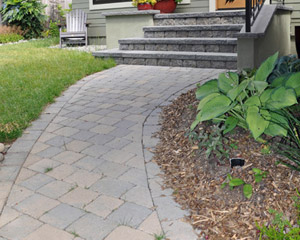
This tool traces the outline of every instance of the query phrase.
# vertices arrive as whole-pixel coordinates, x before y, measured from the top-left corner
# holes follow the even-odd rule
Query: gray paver
[[[145,207],[132,203],[126,202],[118,209],[111,214],[108,218],[110,220],[116,222],[121,225],[125,225],[133,227],[137,228],[136,227],[141,224],[141,222],[147,218],[152,212],[151,210]]]
[[[35,218],[39,218],[41,216],[46,212],[53,208],[59,204],[59,202],[57,201],[41,195],[39,194],[34,194],[18,204],[14,207],[19,211],[29,215]]]
[[[24,181],[19,184],[20,185],[34,191],[49,183],[54,180],[53,178],[46,175],[39,173],[41,174],[37,174],[32,177],[31,177]]]
[[[87,156],[74,163],[73,166],[90,171],[91,171],[100,166],[105,162],[105,160],[89,156]]]
[[[123,181],[110,178],[105,178],[98,181],[94,184],[92,185],[90,189],[99,193],[114,197],[118,198],[121,196],[133,187],[134,185],[130,183]]]
[[[71,189],[72,185],[72,184],[61,181],[53,181],[39,189],[37,192],[48,197],[53,198],[51,199],[56,199],[60,197],[66,193]]]
[[[40,220],[58,228],[62,229],[66,229],[65,228],[85,214],[83,210],[73,207],[67,204],[61,204],[59,205],[48,212],[41,217]]]
[[[35,230],[40,226],[43,224],[39,221],[35,219],[25,215],[24,215],[6,225],[2,228],[0,230],[0,236],[2,236],[8,239],[18,240],[22,240],[23,239],[29,234]]]
[[[111,148],[107,146],[98,145],[94,145],[89,147],[83,151],[81,152],[83,153],[91,156],[98,157],[99,157],[106,153],[110,150],[111,150]]]
[[[129,169],[128,167],[121,164],[116,163],[108,161],[103,161],[103,163],[98,167],[93,170],[93,172],[97,173],[102,175],[111,177],[116,178],[120,176],[124,173]]]
[[[106,220],[104,220],[100,217],[93,214],[86,214],[85,216],[81,218],[66,229],[70,232],[75,232],[81,237],[85,239],[92,240],[101,240],[113,230],[117,225],[117,223]]]

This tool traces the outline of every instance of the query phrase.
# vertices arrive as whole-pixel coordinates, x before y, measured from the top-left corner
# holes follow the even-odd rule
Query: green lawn
[[[45,40],[38,40],[20,44],[0,46],[0,98],[1,102],[0,107],[0,142],[8,142],[15,139],[22,134],[22,130],[29,126],[31,121],[37,118],[45,106],[55,100],[55,97],[59,96],[66,88],[87,75],[115,66],[114,60],[102,61],[104,60],[96,59],[90,54],[81,52],[47,48],[52,44],[57,43],[57,39],[47,39]]]

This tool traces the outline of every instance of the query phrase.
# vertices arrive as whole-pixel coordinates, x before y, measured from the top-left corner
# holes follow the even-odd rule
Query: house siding
[[[91,44],[105,44],[105,18],[102,13],[107,12],[124,10],[125,11],[133,11],[137,9],[135,8],[110,9],[104,10],[89,10],[89,0],[73,0],[72,5],[73,9],[81,9],[88,13],[88,22],[91,23],[88,31],[89,39]],[[178,5],[176,12],[208,12],[209,10],[208,0],[191,0],[191,4]]]
[[[109,11],[120,11],[121,9],[117,9],[111,10],[113,9],[103,10],[95,10],[89,11],[89,0],[73,0],[73,9],[81,9],[85,10],[88,14],[88,19],[91,24],[89,30],[89,37],[94,38],[102,39],[99,41],[105,45],[105,17],[101,13]],[[176,12],[209,12],[209,0],[191,0],[190,4],[183,5],[179,5],[176,10]],[[291,25],[291,32],[294,36],[294,26],[300,25],[300,0],[285,0],[285,5],[294,9],[292,14]],[[121,8],[124,10],[128,11],[136,9],[134,8]]]

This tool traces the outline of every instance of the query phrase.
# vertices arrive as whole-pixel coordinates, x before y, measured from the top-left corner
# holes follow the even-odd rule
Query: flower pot
[[[137,8],[139,9],[137,10],[153,10],[153,6],[149,3],[146,3],[142,4],[138,4]]]
[[[161,0],[157,2],[154,6],[154,10],[160,10],[160,13],[173,13],[175,10],[177,5],[175,1],[173,0]]]
[[[295,26],[295,40],[296,48],[299,60],[300,58],[300,26]]]

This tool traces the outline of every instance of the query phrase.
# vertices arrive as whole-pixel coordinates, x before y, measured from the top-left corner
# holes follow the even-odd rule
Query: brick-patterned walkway
[[[114,68],[86,77],[71,87],[51,105],[41,115],[12,146],[0,168],[0,240],[67,240],[71,239],[102,240],[155,240],[154,235],[164,233],[172,240],[192,240],[197,238],[190,225],[182,221],[187,212],[180,209],[171,197],[172,189],[161,190],[162,179],[157,175],[160,171],[157,165],[151,161],[152,153],[146,149],[156,146],[157,140],[150,137],[158,128],[159,105],[164,105],[188,87],[194,87],[196,83],[215,77],[221,70],[120,65]]]

